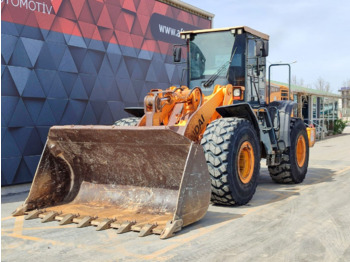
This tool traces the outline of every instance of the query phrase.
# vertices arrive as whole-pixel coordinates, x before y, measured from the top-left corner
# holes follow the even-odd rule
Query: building
[[[332,93],[300,86],[291,85],[291,98],[299,104],[295,113],[295,114],[304,119],[305,123],[315,125],[318,137],[318,138],[322,138],[329,133],[333,132],[334,125],[334,121],[340,117],[339,105],[341,101],[341,95]],[[288,90],[288,84],[275,81],[271,84],[271,89],[275,97],[279,97],[278,94],[277,90],[281,90],[280,98],[283,96],[282,92],[287,92],[284,90]],[[288,97],[288,94],[284,96],[284,97]],[[270,98],[273,100],[273,97]]]
[[[180,31],[187,30],[211,28],[213,15],[209,13],[177,0],[69,0],[59,1],[41,0],[37,1],[17,0],[3,0],[1,4],[1,21],[2,35],[1,58],[2,156],[1,184],[7,185],[30,182],[34,175],[50,127],[54,125],[81,124],[102,124],[111,125],[117,120],[128,115],[122,110],[126,106],[139,106],[143,104],[143,99],[149,90],[155,88],[164,89],[174,84],[180,84],[184,65],[173,65],[172,60],[172,47],[174,43],[183,43],[179,36]]]

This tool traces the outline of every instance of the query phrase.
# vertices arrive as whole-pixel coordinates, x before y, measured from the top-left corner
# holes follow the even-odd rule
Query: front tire
[[[249,202],[256,190],[258,177],[260,169],[260,151],[259,140],[256,132],[249,120],[238,118],[221,118],[209,124],[205,132],[201,141],[205,154],[211,179],[212,189],[212,193],[211,202],[226,205],[243,205]]]
[[[301,119],[295,118],[291,118],[291,127],[290,136],[291,146],[286,149],[282,156],[282,161],[280,165],[276,166],[269,166],[268,169],[271,177],[275,182],[279,183],[288,184],[292,184],[301,183],[305,178],[307,172],[309,157],[309,146],[307,133],[306,128],[304,123]]]

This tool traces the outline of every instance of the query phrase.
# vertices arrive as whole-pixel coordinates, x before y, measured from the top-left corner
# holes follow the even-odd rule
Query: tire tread
[[[282,154],[282,160],[279,166],[270,166],[269,165],[268,170],[273,181],[277,183],[284,184],[290,184],[301,183],[297,181],[296,181],[292,173],[292,165],[290,157],[290,148],[287,148]],[[303,120],[296,118],[292,118],[290,127],[291,129],[291,135],[293,131],[293,129],[297,127],[298,122]]]
[[[230,188],[227,169],[229,150],[232,136],[236,135],[234,133],[238,126],[244,123],[252,124],[248,120],[239,118],[221,118],[209,124],[205,132],[201,141],[207,161],[209,172],[211,176],[212,191],[211,202],[222,205],[230,205],[245,204],[243,203],[239,203],[233,199]]]
[[[130,117],[128,118],[123,118],[119,120],[114,123],[115,126],[137,126],[138,122],[139,124],[140,118],[136,117]]]

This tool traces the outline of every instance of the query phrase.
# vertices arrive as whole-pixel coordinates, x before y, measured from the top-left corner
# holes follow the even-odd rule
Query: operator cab
[[[245,86],[244,101],[253,104],[261,104],[265,102],[266,78],[266,57],[268,54],[268,44],[269,36],[245,26],[218,29],[212,29],[181,32],[181,38],[186,40],[188,48],[187,60],[188,68],[188,72],[187,77],[188,81],[187,85],[192,89],[197,86],[201,87],[204,95],[211,95],[216,84],[223,85],[231,84],[234,86]],[[179,53],[179,48],[175,48],[174,57],[174,61],[176,61],[175,55]]]

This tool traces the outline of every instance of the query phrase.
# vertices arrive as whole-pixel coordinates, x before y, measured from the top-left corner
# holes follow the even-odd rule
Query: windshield
[[[201,80],[199,85],[198,81],[195,82],[197,86],[201,86],[205,81],[214,76],[214,80],[221,77],[226,79],[228,69],[232,54],[235,37],[229,30],[221,32],[197,34],[194,38],[190,43],[190,78],[191,82],[194,80]]]

